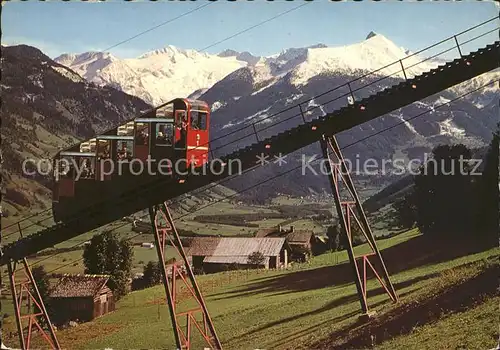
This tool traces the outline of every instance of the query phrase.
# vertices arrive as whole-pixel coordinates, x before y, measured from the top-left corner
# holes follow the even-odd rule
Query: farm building
[[[53,322],[57,324],[64,324],[72,320],[78,320],[81,322],[86,322],[94,319],[114,310],[115,304],[113,294],[111,290],[107,285],[109,276],[101,275],[64,275],[59,281],[50,294],[50,302],[53,309]]]
[[[260,238],[269,237],[280,237],[285,238],[287,243],[290,247],[291,251],[291,260],[297,260],[302,261],[306,259],[306,254],[309,255],[313,252],[314,246],[317,242],[313,231],[311,230],[295,230],[294,226],[290,226],[290,230],[285,230],[280,225],[274,228],[264,229],[257,232],[255,236]]]
[[[187,250],[186,254],[191,257],[194,269],[202,269],[206,272],[215,272],[227,269],[229,265],[244,267],[251,267],[255,266],[249,260],[249,256],[257,251],[263,255],[263,261],[259,266],[267,269],[280,268],[286,268],[288,265],[288,258],[290,250],[286,242],[285,238],[253,238],[231,237],[196,237],[192,239],[190,247]]]

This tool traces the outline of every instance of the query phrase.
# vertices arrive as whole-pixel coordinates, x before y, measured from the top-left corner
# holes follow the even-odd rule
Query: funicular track
[[[303,119],[303,124],[256,143],[220,158],[224,164],[230,164],[231,159],[238,159],[244,172],[256,167],[256,156],[263,154],[271,157],[280,154],[285,155],[321,140],[323,135],[332,135],[344,131],[415,102],[499,67],[500,40],[483,48],[454,60],[413,78],[404,80],[400,83],[317,119],[306,121],[299,103],[296,107]],[[234,169],[226,165],[216,174],[208,172],[202,176],[193,174],[186,175],[182,184],[177,179],[167,176],[155,178],[145,187],[125,192],[119,197],[109,198],[81,213],[69,222],[57,224],[18,240],[3,247],[0,265],[4,265],[13,260],[19,260],[30,255],[134,213],[229,177],[234,176]],[[254,128],[256,140],[260,139]]]

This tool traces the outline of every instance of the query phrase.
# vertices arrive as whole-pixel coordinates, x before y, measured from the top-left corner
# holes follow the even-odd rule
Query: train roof
[[[158,106],[145,111],[142,111],[140,115],[127,120],[122,121],[121,124],[100,133],[100,134],[93,137],[90,139],[98,138],[103,135],[117,128],[122,125],[137,119],[142,119],[152,117],[152,114],[158,110],[172,103],[182,101],[186,104],[189,104],[190,109],[199,110],[204,110],[210,112],[209,106],[207,102],[200,100],[185,98],[176,98]],[[54,157],[58,156],[62,152],[67,152],[77,148],[79,149],[80,144],[85,142],[89,142],[90,138],[82,141],[77,144],[68,147],[57,152]]]

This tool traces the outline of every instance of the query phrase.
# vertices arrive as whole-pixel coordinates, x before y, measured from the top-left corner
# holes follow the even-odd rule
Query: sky
[[[320,43],[330,46],[341,46],[363,41],[371,30],[383,35],[398,45],[413,51],[423,48],[498,15],[500,7],[492,2],[480,1],[456,2],[393,2],[332,2],[325,0],[304,1],[262,0],[229,2],[225,1],[210,2],[205,0],[189,1],[125,2],[121,0],[108,0],[104,2],[14,1],[4,3],[2,14],[2,45],[28,44],[37,47],[50,57],[54,58],[63,53],[76,53],[106,50],[121,58],[133,58],[149,51],[172,45],[180,48],[200,50],[210,53],[218,53],[226,49],[250,52],[255,55],[269,56],[291,47],[303,47]],[[498,39],[498,31],[471,44],[470,51]],[[153,27],[170,20],[170,22],[124,43],[115,45]],[[498,20],[482,28],[482,32],[499,26]],[[480,32],[476,31],[460,37],[460,41],[467,40]],[[247,29],[244,33],[236,34]]]

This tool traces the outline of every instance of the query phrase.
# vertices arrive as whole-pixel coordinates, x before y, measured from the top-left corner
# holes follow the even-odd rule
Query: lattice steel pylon
[[[358,294],[360,301],[362,310],[364,315],[370,316],[367,301],[367,266],[370,267],[375,276],[394,303],[398,301],[398,296],[391,281],[384,262],[376,244],[374,237],[358,196],[348,169],[341,151],[335,136],[329,136],[323,135],[320,143],[322,150],[326,168],[333,194],[336,208],[342,231],[346,236],[348,245],[347,250],[351,265],[352,265]],[[355,257],[354,253],[351,230],[353,219],[359,227],[366,239],[368,244],[373,252]],[[351,200],[342,200],[341,193],[340,182],[343,182]],[[374,257],[378,263],[379,273],[375,266],[370,261],[369,257]],[[362,272],[357,260],[362,260]],[[333,154],[335,160],[331,159]],[[357,211],[359,218],[355,213]]]
[[[153,232],[155,236],[155,244],[160,264],[160,268],[170,313],[171,321],[174,329],[174,333],[177,349],[191,349],[191,331],[193,326],[198,330],[207,344],[212,349],[222,349],[222,347],[211,318],[189,262],[183,248],[181,241],[166,202],[149,209]],[[177,277],[183,282],[187,289],[189,297],[195,300],[198,306],[185,312],[177,312]],[[184,275],[182,269],[177,262],[171,265],[170,284],[168,271],[165,259],[165,249],[167,242],[167,238],[171,245],[176,248],[180,256],[182,257],[189,282]],[[182,328],[179,324],[182,317],[186,317],[186,329],[184,333]],[[201,313],[202,320],[197,320],[195,316],[200,316]]]
[[[30,349],[31,342],[31,338],[33,334],[33,327],[36,327],[42,337],[52,349],[61,349],[52,324],[42,299],[30,268],[26,258],[22,259],[23,270],[26,280],[18,283],[15,275],[17,262],[11,261],[7,264],[13,302],[20,345],[22,350]],[[47,326],[49,336],[37,320],[38,316],[44,319]],[[22,316],[22,303],[25,296],[27,304],[27,314]],[[22,320],[28,318],[27,334],[24,336],[24,328]],[[19,290],[15,287],[19,286]]]

